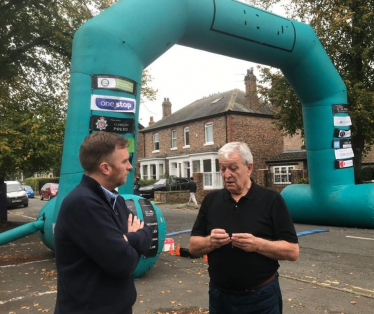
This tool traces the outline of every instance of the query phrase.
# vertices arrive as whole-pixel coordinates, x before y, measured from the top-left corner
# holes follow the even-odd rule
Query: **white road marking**
[[[345,236],[348,238],[352,238],[366,240],[370,240],[374,241],[374,238],[367,238],[361,237],[349,236]]]
[[[0,266],[0,268],[5,268],[16,267],[30,264],[43,262],[52,261],[56,259],[44,259],[46,260],[41,260],[37,261],[27,262],[19,264],[9,265]]]
[[[34,293],[29,295],[23,296],[18,297],[9,299],[10,300],[0,301],[0,305],[2,305],[11,302],[15,301],[22,300],[28,297],[43,296],[43,295],[54,294],[58,292],[56,291],[44,291],[46,292],[42,292],[35,294]]]
[[[18,216],[30,219],[32,221],[36,221],[36,218],[35,217],[31,217],[24,215],[13,213],[9,211],[8,210],[8,214],[11,214],[15,216]]]

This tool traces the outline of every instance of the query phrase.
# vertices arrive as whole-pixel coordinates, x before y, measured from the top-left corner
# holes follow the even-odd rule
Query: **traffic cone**
[[[175,253],[172,245],[170,245],[169,253],[170,255],[174,255],[174,253]]]
[[[177,243],[175,255],[178,256],[180,256],[180,245],[178,244]]]
[[[208,262],[208,256],[206,255],[204,255],[203,260],[206,262]]]

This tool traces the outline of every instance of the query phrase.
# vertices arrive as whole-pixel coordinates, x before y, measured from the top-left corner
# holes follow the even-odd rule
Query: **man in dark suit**
[[[63,200],[55,228],[55,242],[56,264],[58,276],[55,314],[95,314],[104,313],[131,314],[133,305],[136,299],[136,292],[133,277],[133,273],[138,263],[141,254],[146,254],[152,242],[152,230],[130,212],[123,198],[115,192],[115,188],[125,183],[127,175],[133,168],[129,161],[128,142],[126,138],[109,132],[99,132],[87,136],[80,148],[79,159],[85,172],[79,185],[72,190]]]

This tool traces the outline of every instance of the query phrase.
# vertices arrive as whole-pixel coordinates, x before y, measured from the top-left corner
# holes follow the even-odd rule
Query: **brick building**
[[[173,175],[183,177],[189,177],[195,173],[203,173],[203,184],[205,190],[220,188],[222,184],[219,169],[217,151],[226,143],[234,141],[243,141],[248,144],[254,157],[254,171],[253,176],[256,180],[256,170],[266,168],[266,160],[283,152],[283,134],[274,127],[274,112],[271,106],[263,103],[258,99],[257,92],[256,77],[250,69],[244,79],[246,92],[235,89],[200,99],[172,114],[172,105],[169,99],[165,98],[162,104],[163,118],[155,123],[152,118],[148,126],[139,132],[137,143],[137,171],[143,179],[159,179],[166,175]]]

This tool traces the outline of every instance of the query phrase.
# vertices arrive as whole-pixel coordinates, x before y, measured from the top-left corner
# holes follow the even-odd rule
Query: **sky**
[[[162,119],[162,103],[164,98],[168,98],[172,105],[172,113],[173,113],[197,100],[212,94],[228,91],[236,88],[245,91],[244,78],[247,72],[247,69],[254,68],[254,74],[259,78],[258,64],[207,52],[179,45],[175,45],[146,68],[150,70],[152,81],[150,86],[158,90],[156,100],[152,102],[145,102],[140,105],[139,121],[144,127],[148,126],[151,115],[156,122]],[[284,16],[280,7],[272,10],[275,13]]]

